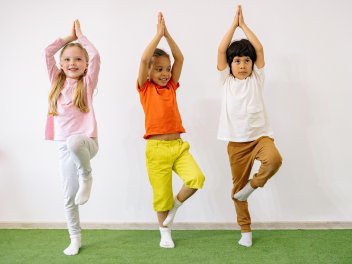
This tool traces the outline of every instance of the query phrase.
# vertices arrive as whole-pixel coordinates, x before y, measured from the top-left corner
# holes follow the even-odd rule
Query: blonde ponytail
[[[86,103],[85,96],[85,91],[84,87],[83,76],[82,76],[78,79],[77,83],[73,99],[73,104],[80,109],[81,112],[85,113],[89,112],[89,109]]]
[[[64,70],[61,70],[56,80],[55,81],[49,94],[49,110],[48,114],[54,116],[58,114],[57,111],[57,101],[62,89],[66,79],[66,77],[63,71]]]

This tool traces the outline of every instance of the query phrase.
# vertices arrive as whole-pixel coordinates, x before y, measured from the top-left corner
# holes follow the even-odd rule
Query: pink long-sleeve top
[[[81,112],[73,103],[72,101],[77,80],[69,78],[67,78],[57,102],[57,109],[58,115],[54,116],[48,115],[46,124],[45,135],[45,139],[50,140],[65,140],[72,135],[82,134],[93,138],[97,137],[97,124],[93,107],[93,94],[97,84],[100,67],[100,57],[98,52],[95,47],[91,44],[85,36],[78,37],[78,42],[87,50],[89,57],[89,62],[87,72],[83,79],[87,105],[90,111],[86,113]],[[56,65],[56,63],[54,56],[66,43],[61,39],[57,39],[45,49],[46,60],[47,68],[51,84],[52,86],[61,70]]]

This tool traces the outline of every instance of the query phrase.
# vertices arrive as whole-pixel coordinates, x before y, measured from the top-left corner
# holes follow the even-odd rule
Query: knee
[[[190,188],[194,189],[198,189],[202,188],[204,183],[205,179],[204,175],[201,173],[197,173],[196,175],[185,182],[185,185]]]
[[[171,209],[173,205],[173,201],[174,199],[172,193],[172,192],[168,193],[163,195],[164,196],[158,197],[154,197],[153,205],[154,211],[159,212],[167,211]]]
[[[277,155],[272,155],[269,159],[264,162],[264,168],[265,172],[264,173],[264,177],[254,178],[253,178],[252,182],[253,186],[258,187],[263,187],[270,178],[275,175],[276,172],[278,171],[282,164],[282,159],[280,155],[279,154]]]
[[[69,195],[71,196],[65,196],[64,199],[64,207],[67,209],[72,209],[76,206],[74,200],[75,202],[75,196],[73,195]]]
[[[280,154],[275,154],[277,155],[272,155],[268,162],[268,165],[269,169],[273,174],[277,172],[281,166],[282,164],[282,156],[281,158]]]

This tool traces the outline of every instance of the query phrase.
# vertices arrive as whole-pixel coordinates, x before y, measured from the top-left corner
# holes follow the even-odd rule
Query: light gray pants
[[[65,211],[68,229],[71,238],[80,236],[81,229],[80,227],[79,212],[78,207],[75,203],[75,199],[79,186],[79,176],[87,179],[91,177],[91,169],[90,160],[97,154],[99,146],[97,138],[90,138],[84,135],[74,135],[69,137],[66,141],[60,141],[58,145],[60,165],[63,182],[64,204]]]

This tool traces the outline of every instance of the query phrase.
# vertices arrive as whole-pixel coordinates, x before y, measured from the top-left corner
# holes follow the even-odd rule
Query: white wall
[[[192,153],[206,175],[205,186],[180,211],[177,217],[178,222],[233,222],[235,218],[234,208],[230,199],[231,177],[225,142],[217,141],[216,136],[221,99],[221,92],[217,85],[216,58],[218,44],[233,19],[236,2],[228,0],[208,1],[166,0],[140,0],[118,1],[108,0],[46,1],[0,0],[0,80],[0,222],[64,222],[60,176],[55,143],[43,140],[49,85],[44,59],[44,48],[57,37],[67,35],[75,18],[80,18],[83,31],[101,52],[102,65],[95,105],[99,128],[100,151],[92,162],[94,181],[91,201],[80,209],[82,222],[111,223],[152,222],[156,220],[151,205],[152,197],[145,166],[144,149],[144,117],[135,85],[139,61],[142,52],[156,32],[156,14],[161,9],[164,13],[168,28],[183,51],[185,60],[178,97],[179,107],[187,133],[183,137],[190,142]],[[347,0],[333,1],[303,0],[279,1],[275,0],[261,1],[242,1],[245,20],[262,41],[266,54],[266,101],[277,145],[284,159],[283,167],[264,189],[256,191],[249,200],[253,222],[278,221],[352,221],[351,192],[352,180],[351,169],[351,109],[352,57],[351,2]],[[174,182],[176,190],[182,185],[176,176]],[[159,46],[168,49],[165,40]]]

